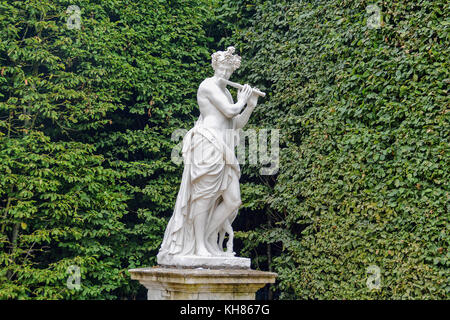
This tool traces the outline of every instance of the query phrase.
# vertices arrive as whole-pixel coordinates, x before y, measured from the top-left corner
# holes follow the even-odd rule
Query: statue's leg
[[[238,209],[241,204],[240,190],[238,177],[235,175],[230,184],[227,188],[222,195],[223,201],[219,205],[213,214],[210,220],[208,227],[208,232],[207,237],[209,237],[220,228],[222,228],[225,221],[227,219]]]
[[[233,223],[238,213],[238,210],[235,210],[231,216],[226,220],[226,224],[225,224],[227,232],[229,235],[227,243],[227,253],[229,253],[231,255],[235,255],[235,253],[233,250],[234,232],[232,227],[232,223]]]
[[[226,255],[229,256],[234,256],[235,254],[235,252],[233,252],[234,231],[233,231],[230,220],[228,219],[225,220],[224,227],[225,231],[228,233],[227,248]]]
[[[199,198],[192,203],[191,207],[191,211],[194,215],[194,222],[193,220],[194,228],[194,233],[196,244],[195,242],[196,251],[196,255],[205,256],[211,256],[211,253],[207,249],[205,245],[206,221],[207,221],[209,209],[210,209],[211,199]]]
[[[206,239],[205,243],[206,247],[210,253],[216,256],[221,255],[223,252],[223,247],[220,247],[218,240],[218,238],[220,234],[221,229],[219,226],[216,231],[208,233],[208,226],[205,235]],[[217,208],[217,205],[218,204],[215,203],[211,204]],[[220,204],[220,200],[216,200],[219,204]],[[211,213],[211,210],[210,213],[214,215],[214,212]]]
[[[219,233],[219,250],[220,248],[223,252],[223,244],[225,236],[226,231],[222,228]]]
[[[210,253],[211,253],[214,255],[221,255],[223,252],[223,250],[220,250],[218,242],[218,239],[219,231],[216,230],[215,232],[211,233],[207,239],[205,244]]]

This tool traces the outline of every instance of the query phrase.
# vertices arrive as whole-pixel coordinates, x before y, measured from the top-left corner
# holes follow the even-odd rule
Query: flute
[[[243,87],[244,86],[238,83],[232,82],[228,80],[221,78],[220,77],[220,81],[224,82],[226,84],[238,89],[242,89]],[[256,88],[252,88],[253,92],[254,93],[259,96],[264,97],[265,97],[266,93],[263,92]]]

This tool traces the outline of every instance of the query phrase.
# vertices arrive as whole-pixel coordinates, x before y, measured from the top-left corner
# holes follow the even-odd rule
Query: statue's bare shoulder
[[[205,78],[207,79],[203,80],[199,86],[197,94],[202,96],[207,96],[212,94],[216,94],[220,93],[220,90],[215,82],[213,78]]]

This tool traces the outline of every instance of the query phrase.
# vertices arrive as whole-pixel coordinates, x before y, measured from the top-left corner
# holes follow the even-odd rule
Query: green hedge
[[[449,6],[447,1],[409,1],[381,2],[333,0],[327,1],[278,1],[226,1],[219,13],[226,22],[224,28],[230,37],[223,39],[223,45],[234,44],[243,55],[242,79],[265,90],[268,94],[264,104],[258,107],[251,122],[256,128],[279,128],[281,132],[281,156],[280,171],[277,176],[254,180],[256,170],[248,167],[244,179],[245,214],[255,217],[262,225],[255,230],[248,229],[240,235],[248,254],[280,274],[276,288],[281,298],[306,299],[446,299],[450,298],[449,225],[449,102],[448,98],[449,46],[448,22]],[[369,4],[376,4],[381,10],[382,22],[380,28],[370,28],[368,21],[374,13],[366,11]],[[375,275],[368,268],[373,265],[380,268],[381,289],[369,288],[366,283]]]
[[[171,214],[183,169],[170,161],[171,151],[176,142],[170,141],[174,129],[188,127],[193,124],[196,105],[196,87],[209,70],[211,6],[210,1],[138,1],[124,0],[102,1],[91,0],[71,1],[34,0],[30,1],[0,1],[0,225],[0,299],[104,299],[145,297],[145,288],[129,278],[128,269],[155,264],[155,257],[163,235],[167,219]],[[73,283],[67,270],[70,265],[80,266],[82,287],[78,290],[68,288],[66,282]],[[67,21],[74,12],[65,13],[68,7],[75,4],[81,9],[81,28],[67,28]]]

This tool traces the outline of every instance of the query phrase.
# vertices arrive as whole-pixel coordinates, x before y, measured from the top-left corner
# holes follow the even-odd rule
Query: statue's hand
[[[238,91],[237,96],[239,102],[241,101],[245,103],[247,103],[247,102],[249,98],[252,94],[252,88],[247,84],[245,84],[242,89]]]

